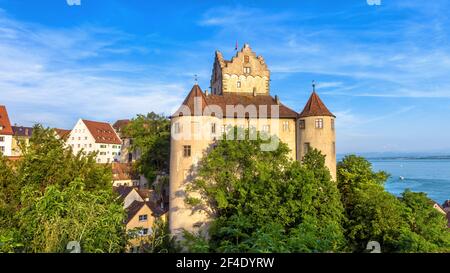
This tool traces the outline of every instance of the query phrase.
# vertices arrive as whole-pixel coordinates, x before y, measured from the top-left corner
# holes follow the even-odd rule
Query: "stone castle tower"
[[[327,108],[314,90],[303,111],[299,113],[282,104],[278,96],[272,97],[270,93],[270,72],[263,58],[255,54],[246,43],[243,48],[230,60],[225,60],[220,52],[216,51],[211,80],[211,93],[202,90],[199,86],[195,84],[178,110],[171,116],[172,130],[170,168],[170,195],[169,228],[173,236],[179,236],[184,229],[193,233],[207,228],[210,217],[207,213],[197,211],[185,203],[186,189],[196,175],[198,162],[205,156],[219,137],[229,128],[233,126],[244,128],[254,127],[259,131],[265,131],[272,135],[276,135],[291,148],[290,157],[300,161],[310,148],[316,148],[326,155],[326,164],[333,178],[336,178],[336,166],[334,116]],[[241,106],[246,109],[253,106],[257,109],[262,106],[272,107],[276,106],[279,110],[276,116],[269,110],[269,117],[263,115],[262,110],[257,110],[256,116],[230,114],[225,111],[230,106]],[[221,111],[223,115],[218,115],[216,111]]]

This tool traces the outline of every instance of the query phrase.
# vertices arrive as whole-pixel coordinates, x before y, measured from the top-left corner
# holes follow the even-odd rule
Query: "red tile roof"
[[[139,178],[139,174],[135,171],[133,169],[131,164],[112,162],[112,167],[113,181],[134,180],[138,180]]]
[[[182,105],[186,106],[190,109],[191,113],[191,115],[200,116],[201,116],[207,104],[205,95],[197,84],[195,84],[183,102]],[[201,113],[194,113],[195,108],[194,107],[195,103],[201,103]],[[177,112],[179,114],[181,111],[181,107]],[[199,111],[198,108],[197,111]]]
[[[57,134],[58,134],[61,139],[66,139],[69,135],[71,132],[71,130],[61,129],[56,128],[54,129]]]
[[[13,130],[11,126],[11,125],[6,108],[5,106],[1,105],[0,106],[0,135],[13,135]]]
[[[119,145],[123,143],[116,133],[113,128],[109,123],[92,121],[86,120],[82,120],[97,143],[111,144],[115,144]]]
[[[313,92],[306,105],[302,112],[300,113],[299,117],[322,116],[330,116],[335,117],[328,109],[317,94],[316,92]]]
[[[259,95],[236,93],[225,93],[221,95],[216,95],[212,94],[207,96],[203,93],[198,85],[194,85],[194,86],[182,104],[186,106],[190,109],[192,115],[197,115],[200,113],[194,113],[194,107],[195,97],[200,99],[202,106],[202,113],[207,106],[219,106],[223,113],[224,117],[235,117],[236,113],[227,113],[227,106],[234,106],[241,105],[245,107],[252,105],[256,107],[258,117],[260,117],[259,106],[266,106],[268,118],[272,117],[271,106],[279,105],[279,118],[295,118],[299,115],[295,111],[284,105],[269,95]],[[181,113],[181,108],[173,115],[178,117]],[[248,117],[248,113],[244,114]]]
[[[118,120],[113,124],[113,128],[117,131],[115,132],[121,132],[125,126],[127,126],[130,122],[130,120],[129,119],[126,119],[122,120]]]
[[[143,207],[143,206],[147,205],[153,213],[152,216],[157,217],[158,217],[162,215],[167,212],[166,211],[155,205],[150,202],[144,202],[134,201],[127,209],[127,219],[126,223],[129,223]]]

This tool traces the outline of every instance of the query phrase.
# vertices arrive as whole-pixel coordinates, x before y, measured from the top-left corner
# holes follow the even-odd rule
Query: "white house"
[[[68,145],[72,147],[74,154],[83,151],[87,153],[92,152],[98,152],[97,159],[97,163],[110,163],[119,161],[121,154],[121,147],[122,141],[109,123],[84,120],[80,119],[68,136],[66,142]]]
[[[2,154],[6,156],[12,156],[12,151],[13,131],[11,125],[6,108],[5,106],[1,105],[0,106],[0,154]]]

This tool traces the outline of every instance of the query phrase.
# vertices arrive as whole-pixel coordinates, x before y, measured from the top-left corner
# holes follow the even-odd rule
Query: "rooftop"
[[[122,142],[111,125],[109,123],[103,122],[99,122],[86,120],[82,120],[97,143],[108,144],[115,144],[119,145],[123,143]]]
[[[238,93],[225,93],[221,95],[205,95],[205,94],[198,85],[194,85],[193,87],[182,104],[188,108],[191,114],[196,116],[203,115],[205,109],[211,106],[218,106],[221,110],[223,114],[223,117],[236,117],[236,113],[227,113],[227,106],[242,106],[246,107],[254,105],[255,107],[257,117],[275,117],[275,113],[272,113],[272,106],[279,106],[279,118],[295,118],[299,115],[293,110],[281,103],[277,97],[273,97],[269,95],[258,95]],[[173,116],[179,116],[184,114],[181,107],[174,114]],[[196,103],[201,103],[201,108],[197,109],[194,107]],[[267,114],[259,111],[261,106],[264,110],[267,109]],[[244,113],[246,117],[250,116],[248,112]],[[211,107],[208,109],[212,111],[215,109]],[[194,113],[196,109],[199,113]]]
[[[13,135],[13,131],[9,118],[6,107],[2,105],[0,105],[0,135]]]

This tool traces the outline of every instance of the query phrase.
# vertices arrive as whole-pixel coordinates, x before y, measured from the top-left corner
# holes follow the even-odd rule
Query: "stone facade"
[[[257,56],[251,49],[249,45],[245,44],[241,51],[237,52],[236,56],[229,61],[224,60],[222,54],[218,51],[216,52],[216,56],[212,74],[211,83],[212,93],[215,94],[220,95],[224,93],[246,93],[251,94],[255,92],[257,94],[269,94],[270,72],[262,56]]]
[[[216,56],[211,79],[211,94],[202,91],[198,85],[194,86],[177,112],[171,116],[172,128],[170,169],[170,191],[169,228],[173,236],[179,236],[183,230],[194,232],[200,232],[207,229],[211,215],[203,211],[195,211],[185,203],[186,188],[196,177],[198,163],[212,148],[217,139],[230,128],[236,126],[243,129],[249,129],[254,128],[258,131],[265,131],[271,135],[275,135],[291,149],[290,154],[292,159],[301,161],[309,148],[318,148],[326,157],[326,164],[334,180],[336,176],[336,162],[334,116],[326,107],[314,91],[302,112],[297,112],[282,104],[277,96],[270,96],[270,72],[262,57],[256,55],[246,44],[230,61],[224,60],[221,52],[216,52]],[[241,115],[227,112],[229,106],[242,109]],[[267,106],[267,116],[263,110],[262,106]]]

